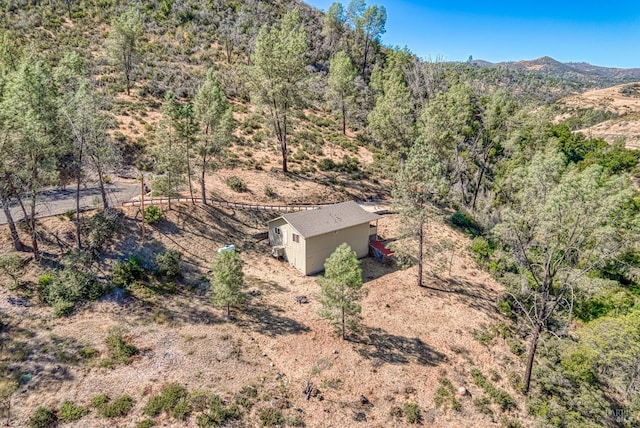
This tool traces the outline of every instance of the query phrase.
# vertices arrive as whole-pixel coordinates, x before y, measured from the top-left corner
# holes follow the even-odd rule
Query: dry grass
[[[308,427],[400,425],[390,414],[392,408],[408,402],[418,403],[428,426],[491,426],[491,419],[475,410],[471,398],[460,396],[462,412],[434,407],[434,395],[443,376],[451,380],[455,388],[463,386],[475,395],[481,392],[471,384],[469,372],[472,367],[504,373],[521,370],[521,363],[499,339],[490,348],[472,339],[472,331],[485,328],[500,319],[493,306],[501,287],[485,273],[478,270],[467,252],[468,238],[442,224],[431,224],[429,234],[435,243],[445,238],[456,242],[451,275],[436,262],[427,269],[426,288],[415,287],[415,269],[401,270],[382,266],[371,259],[363,259],[367,296],[363,302],[363,323],[361,333],[349,341],[341,341],[318,315],[316,278],[303,276],[290,266],[270,257],[265,242],[255,243],[249,234],[263,230],[266,217],[202,207],[179,206],[151,231],[149,247],[176,248],[184,252],[190,286],[198,285],[200,275],[205,275],[217,248],[227,243],[236,243],[244,260],[247,290],[252,292],[242,310],[234,311],[235,321],[225,323],[221,311],[211,306],[204,295],[184,289],[176,295],[99,302],[88,305],[70,318],[53,319],[48,308],[14,306],[6,300],[11,293],[1,289],[0,310],[10,325],[7,335],[33,349],[19,365],[34,376],[14,397],[14,413],[20,426],[38,405],[58,406],[66,399],[86,406],[94,395],[105,393],[112,397],[129,394],[137,401],[128,420],[102,420],[93,413],[70,426],[132,426],[134,421],[143,419],[142,410],[148,399],[167,383],[178,382],[192,389],[210,389],[228,400],[245,385],[257,385],[261,402],[251,411],[249,427],[257,423],[256,408],[274,405],[284,406],[287,417],[301,414]],[[107,354],[104,339],[112,326],[123,326],[130,341],[141,350],[130,365],[103,369],[98,362]],[[64,362],[51,351],[54,341],[74,355],[74,349],[89,345],[99,351],[95,361]],[[114,256],[139,249],[137,225],[130,217],[128,238],[114,251]],[[397,238],[398,219],[392,214],[380,221],[379,233],[389,239]],[[310,381],[320,394],[307,401],[303,390]],[[45,223],[49,230],[64,229],[64,220],[53,218]],[[296,295],[309,295],[310,304],[295,304]],[[504,380],[500,386],[512,392],[522,406],[522,400]],[[365,413],[366,423],[355,422],[356,413]],[[16,332],[27,331],[34,335],[27,340]],[[183,426],[195,426],[194,416]],[[365,396],[371,404],[362,405],[361,396]],[[160,426],[174,426],[167,420]]]

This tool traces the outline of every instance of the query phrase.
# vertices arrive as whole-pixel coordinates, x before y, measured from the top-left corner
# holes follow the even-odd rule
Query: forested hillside
[[[125,330],[110,329],[103,350],[42,336],[48,327],[20,329],[26,312],[2,310],[0,407],[9,422],[15,402],[22,422],[38,428],[89,417],[126,421],[132,409],[141,427],[162,423],[207,426],[238,424],[272,426],[395,424],[588,427],[640,425],[640,196],[633,182],[640,177],[640,151],[572,131],[604,120],[589,108],[558,124],[552,101],[603,83],[571,74],[420,60],[407,49],[381,46],[387,16],[384,7],[357,0],[331,6],[325,15],[299,1],[93,0],[39,1],[15,0],[0,3],[0,201],[7,220],[0,263],[7,299],[37,313],[42,325],[65,330],[58,317],[104,330],[100,320],[86,318],[93,311],[111,320],[108,304],[127,298],[127,308],[115,310],[135,329],[150,322],[162,332],[138,333],[149,349],[135,348]],[[316,278],[264,279],[283,268],[261,254],[247,237],[264,227],[266,217],[171,205],[181,195],[203,204],[215,199],[280,204],[336,202],[350,199],[383,198],[393,207],[395,266],[365,278],[379,287],[370,300],[385,315],[398,308],[434,323],[426,303],[437,290],[461,300],[438,300],[438,305],[468,305],[472,320],[490,318],[490,324],[464,331],[452,319],[447,350],[426,347],[417,326],[404,337],[365,327],[328,356],[314,360],[303,399],[275,368],[297,344],[288,335],[312,335],[314,347],[326,342],[299,321],[301,305],[275,311],[276,298],[293,286],[316,291]],[[79,366],[85,376],[108,372],[112,388],[136,373],[128,365],[162,354],[163,334],[186,343],[185,358],[203,355],[194,340],[225,351],[215,357],[228,370],[215,381],[229,399],[179,384],[200,381],[206,364],[176,380],[153,397],[146,389],[137,397],[77,396],[90,404],[39,402],[37,397],[72,379],[63,372]],[[413,376],[442,363],[440,374],[420,384],[421,397],[413,386],[366,391],[380,398],[373,404],[363,394],[356,404],[339,402],[340,388],[356,391],[349,379],[329,378],[311,383],[342,356],[354,358],[349,377]],[[89,184],[98,187],[96,209],[84,215],[80,206],[60,217],[60,231],[36,216],[36,204],[44,190],[69,186],[77,193]],[[169,197],[167,213],[154,206],[143,212],[123,212],[109,201],[106,188],[119,177],[145,177],[152,195]],[[194,301],[210,301],[232,318],[232,306],[250,313],[225,333],[184,332],[176,339],[173,322],[194,327],[208,317],[194,309]],[[241,259],[217,255],[188,247],[205,239],[236,239],[253,263],[245,279]],[[56,368],[48,379],[32,381],[35,362],[44,354]],[[469,252],[475,258],[461,266],[466,288],[452,276],[453,259]],[[155,240],[138,240],[139,217],[152,224]],[[384,276],[400,272],[412,279],[399,290]],[[497,297],[483,289],[490,276],[503,287]],[[456,344],[466,336],[474,337],[473,352]],[[355,324],[361,319],[358,302],[349,302]],[[406,329],[412,324],[396,311],[397,324]],[[338,398],[325,404],[319,388]],[[38,348],[27,351],[29,337],[37,337]],[[18,206],[22,217],[14,219],[9,208]],[[243,297],[239,289],[248,283],[253,289]],[[468,297],[490,295],[489,303]],[[334,279],[318,278],[323,287]]]

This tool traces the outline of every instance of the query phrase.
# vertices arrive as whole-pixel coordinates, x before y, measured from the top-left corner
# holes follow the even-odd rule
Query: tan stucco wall
[[[274,230],[278,227],[282,229],[286,224],[288,228],[288,224],[283,218],[277,218],[277,219],[270,221],[268,225],[269,227],[269,240],[270,246],[274,246],[283,245],[281,239],[282,235],[279,236],[275,234]]]
[[[370,229],[367,223],[305,239],[301,235],[299,244],[293,241],[293,233],[299,234],[283,219],[275,219],[269,223],[269,241],[271,246],[285,245],[285,256],[287,261],[306,275],[314,274],[323,270],[325,261],[339,245],[345,242],[356,252],[358,259],[367,256],[369,250],[368,246]],[[280,228],[280,235],[275,234],[275,227]]]
[[[300,242],[297,243],[293,241],[293,235],[294,233],[299,235],[297,231],[290,226],[284,219],[277,219],[269,223],[269,241],[271,246],[285,245],[285,259],[295,267],[302,272],[305,272],[305,266],[306,262],[305,255],[305,242],[304,238],[300,236]],[[280,228],[280,235],[275,235],[275,228]]]
[[[353,227],[313,237],[307,240],[306,266],[303,272],[308,275],[324,270],[324,264],[326,260],[340,244],[345,242],[356,252],[358,259],[368,255],[369,232],[369,223],[353,226]]]

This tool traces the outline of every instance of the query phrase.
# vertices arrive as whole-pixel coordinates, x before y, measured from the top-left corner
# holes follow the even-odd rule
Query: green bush
[[[104,294],[107,289],[98,280],[95,274],[91,272],[83,271],[74,266],[68,266],[61,270],[54,271],[40,277],[37,290],[37,294],[42,302],[53,307],[54,315],[58,316],[69,315],[74,309],[76,304],[82,301],[89,300],[96,300]]]
[[[92,402],[92,406],[99,408],[101,407],[110,401],[110,398],[105,394],[100,394],[98,395],[93,397]]]
[[[115,364],[128,364],[132,356],[136,355],[138,353],[138,349],[133,345],[127,342],[123,336],[123,333],[118,329],[112,329],[107,336],[105,340],[109,352],[111,361]]]
[[[127,395],[124,395],[117,398],[111,402],[108,402],[99,407],[99,412],[101,416],[108,418],[113,418],[126,416],[132,409],[134,404],[133,398]]]
[[[149,224],[153,224],[159,222],[162,218],[163,213],[160,207],[154,205],[150,205],[152,206],[147,207],[144,212],[144,216],[145,222]]]
[[[286,422],[281,412],[277,409],[270,407],[259,409],[258,416],[260,421],[260,425],[264,427],[282,425]]]
[[[229,420],[236,419],[240,419],[241,415],[241,411],[237,405],[233,405],[228,408],[225,407],[221,399],[217,394],[211,397],[208,411],[198,415],[196,423],[200,427],[215,427],[223,425]]]
[[[131,286],[135,281],[144,279],[146,273],[144,269],[141,265],[141,260],[137,257],[130,257],[125,261],[119,262],[114,265],[112,271],[112,283],[118,286]]]
[[[359,161],[357,157],[351,157],[347,155],[346,154],[343,158],[341,165],[340,164],[339,169],[340,171],[350,173],[359,171]]]
[[[184,416],[190,412],[190,406],[186,399],[188,395],[187,390],[179,384],[175,383],[163,387],[159,395],[151,397],[148,402],[143,411],[147,416],[154,417],[164,411],[173,414],[177,407],[180,405],[180,409],[177,413]],[[180,417],[176,419],[184,419]],[[186,405],[180,403],[186,403]]]
[[[213,395],[210,391],[202,390],[196,390],[189,394],[188,400],[191,405],[192,411],[197,412],[202,412],[207,410],[212,399]]]
[[[248,188],[245,182],[240,178],[236,176],[229,176],[225,181],[225,182],[229,188],[236,192],[241,193],[248,191]]]
[[[407,422],[411,424],[420,424],[422,420],[421,412],[420,407],[416,404],[407,402],[403,404],[402,412],[404,415]]]
[[[96,357],[98,353],[98,352],[94,347],[90,346],[84,346],[78,350],[78,355],[83,359],[84,359],[88,360]]]
[[[57,424],[56,412],[52,409],[40,406],[36,409],[34,413],[29,420],[29,428],[50,428]]]
[[[85,407],[77,405],[71,401],[64,401],[61,406],[59,412],[59,419],[64,422],[72,422],[80,419],[86,415],[90,411]]]
[[[470,247],[471,250],[479,262],[484,263],[488,262],[490,257],[493,253],[495,249],[493,245],[485,238],[480,236],[476,236],[472,241]]]
[[[155,424],[154,420],[150,419],[146,419],[136,423],[135,428],[150,428],[154,426],[155,426]]]
[[[608,289],[600,290],[599,293],[593,296],[581,296],[577,299],[574,308],[574,313],[576,317],[583,321],[589,321],[612,314],[621,315],[629,312],[637,306],[637,298],[632,292],[625,288],[617,286]]]
[[[186,420],[186,419],[191,412],[191,404],[185,399],[183,399],[177,403],[172,410],[171,415],[176,419],[182,421]]]
[[[171,279],[175,278],[179,276],[181,272],[181,263],[182,253],[176,250],[168,249],[164,253],[158,254],[155,258],[158,273],[163,276]]]
[[[333,171],[338,169],[338,165],[331,159],[329,158],[322,158],[318,163],[318,168],[322,171]]]

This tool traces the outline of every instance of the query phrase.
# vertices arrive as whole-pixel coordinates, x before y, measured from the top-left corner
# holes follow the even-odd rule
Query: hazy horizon
[[[451,2],[440,0],[427,2],[415,0],[378,0],[368,1],[367,5],[380,5],[385,7],[388,15],[386,29],[381,39],[384,45],[406,47],[421,58],[451,61],[466,61],[469,57],[494,63],[535,59],[547,56],[564,63],[586,63],[603,67],[624,68],[640,68],[640,57],[635,53],[640,45],[640,3],[628,4],[608,4],[585,2],[553,2],[545,0],[532,4],[492,2],[482,3],[467,1]],[[309,4],[324,11],[335,1],[329,0],[304,0]]]

